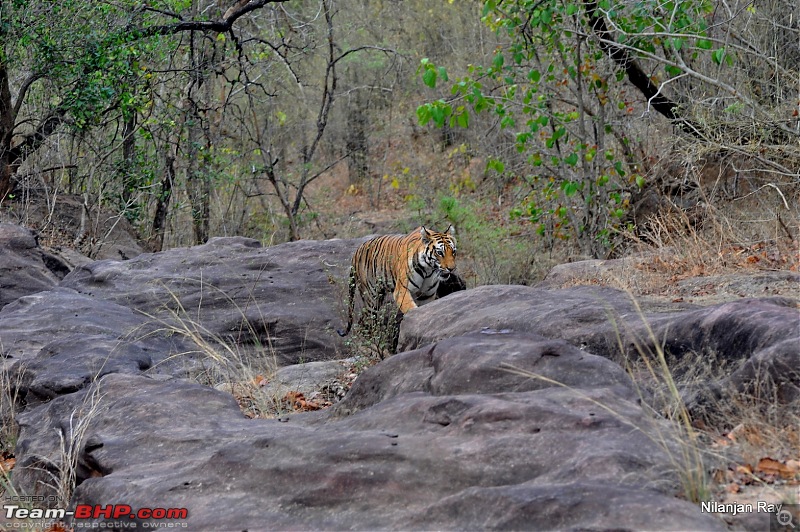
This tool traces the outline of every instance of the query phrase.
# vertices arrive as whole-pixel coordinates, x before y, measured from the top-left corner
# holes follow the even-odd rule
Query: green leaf
[[[541,78],[541,74],[538,70],[534,69],[529,72],[528,76],[529,80],[533,82],[534,83],[538,83],[539,82]]]
[[[423,74],[423,80],[426,85],[431,88],[435,88],[437,78],[437,74],[435,69],[431,68],[427,68]]]
[[[493,64],[494,68],[498,70],[502,68],[504,64],[504,58],[503,54],[499,53],[494,57]]]
[[[574,152],[565,158],[564,157],[564,162],[569,165],[574,167],[577,163],[579,158],[577,153]]]
[[[501,123],[501,128],[504,129],[508,128],[512,128],[514,127],[516,123],[512,115],[507,115],[502,118]]]
[[[465,109],[461,108],[461,112],[457,116],[457,122],[459,126],[463,128],[467,128],[469,124],[469,112]]]
[[[698,39],[696,43],[696,46],[701,49],[705,50],[709,50],[711,49],[713,45],[712,41],[705,39]]]
[[[504,172],[504,163],[499,160],[494,158],[490,158],[487,162],[486,166],[487,170],[492,169],[501,174]]]
[[[441,80],[445,82],[449,80],[445,67],[438,67],[438,76]]]
[[[446,116],[443,108],[439,106],[436,106],[431,109],[431,117],[437,127],[444,127],[444,121]]]
[[[721,65],[726,56],[726,52],[724,47],[716,50],[712,53],[712,59],[715,64],[720,65]]]
[[[561,184],[561,188],[565,195],[565,196],[569,197],[573,195],[578,191],[579,187],[577,183],[570,181],[568,181]]]
[[[677,76],[681,74],[682,73],[682,69],[678,67],[671,65],[666,65],[665,68],[666,72],[671,76]]]
[[[416,111],[417,117],[420,125],[424,126],[430,121],[432,117],[430,109],[428,104],[425,104],[418,107]]]

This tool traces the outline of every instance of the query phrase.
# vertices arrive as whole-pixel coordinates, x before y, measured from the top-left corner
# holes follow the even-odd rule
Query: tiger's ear
[[[451,224],[445,232],[450,234],[451,236],[455,237],[456,235],[456,231],[455,227]]]
[[[430,233],[424,226],[421,226],[420,231],[421,240],[423,244],[427,244],[431,242],[431,238]]]

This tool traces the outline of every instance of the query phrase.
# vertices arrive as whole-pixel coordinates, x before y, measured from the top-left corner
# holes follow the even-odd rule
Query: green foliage
[[[98,125],[111,107],[117,109],[126,117],[133,113],[144,111],[149,103],[148,88],[152,62],[160,55],[169,54],[168,38],[156,37],[145,39],[132,38],[131,26],[145,27],[164,21],[158,17],[148,17],[137,2],[125,1],[111,4],[105,3],[66,1],[54,3],[31,1],[3,5],[3,37],[4,60],[7,68],[21,68],[42,76],[48,86],[55,90],[53,103],[68,113],[75,128],[84,129]]]
[[[605,0],[580,4],[551,0],[528,2],[493,0],[485,1],[481,20],[497,33],[501,44],[487,65],[471,65],[466,76],[453,80],[450,99],[438,99],[417,107],[419,123],[467,127],[470,121],[458,119],[471,109],[478,113],[492,113],[500,127],[514,134],[517,152],[526,156],[531,174],[510,176],[524,179],[532,189],[523,202],[511,210],[512,217],[529,219],[541,234],[560,239],[576,239],[585,253],[602,257],[613,244],[611,237],[627,213],[630,195],[645,184],[625,124],[637,104],[626,88],[626,71],[610,57],[609,48],[616,41],[635,57],[662,62],[668,77],[681,75],[683,61],[696,61],[702,53],[719,65],[732,65],[734,60],[724,47],[714,50],[714,40],[708,33],[706,17],[714,7],[709,0],[621,3]],[[436,88],[440,67],[423,58],[419,70],[427,87]],[[490,157],[487,167],[502,175],[506,172],[505,156]],[[596,20],[601,19],[614,32],[602,33]]]

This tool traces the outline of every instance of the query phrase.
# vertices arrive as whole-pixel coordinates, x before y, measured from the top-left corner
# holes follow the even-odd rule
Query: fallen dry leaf
[[[757,465],[755,471],[761,473],[778,476],[785,479],[790,479],[794,477],[796,471],[781,462],[768,457],[760,459]]]
[[[0,474],[7,474],[12,470],[15,465],[16,461],[12,455],[8,457],[3,457],[0,461]]]
[[[729,493],[737,493],[741,490],[739,484],[735,483],[731,483],[726,487],[726,491]]]
[[[313,401],[306,400],[302,393],[294,391],[290,391],[285,394],[283,400],[291,405],[294,410],[304,411],[317,410],[323,406]]]
[[[722,484],[728,480],[728,472],[720,469],[716,469],[712,474],[712,478],[715,484]]]
[[[712,445],[714,447],[726,447],[732,444],[732,440],[728,438],[716,437],[718,438],[714,438],[714,441]]]

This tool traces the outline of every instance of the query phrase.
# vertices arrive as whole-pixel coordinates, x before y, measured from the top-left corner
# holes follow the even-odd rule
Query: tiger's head
[[[430,231],[423,226],[420,230],[421,241],[424,247],[424,257],[425,261],[431,269],[437,272],[440,279],[446,280],[456,268],[455,255],[456,257],[456,244],[454,227],[450,226],[446,232],[438,233],[440,232]]]

